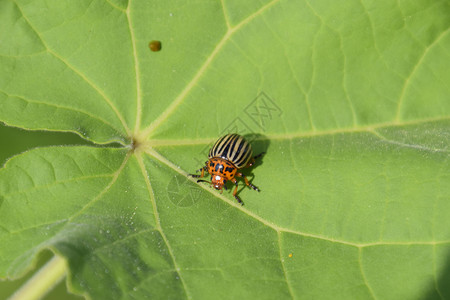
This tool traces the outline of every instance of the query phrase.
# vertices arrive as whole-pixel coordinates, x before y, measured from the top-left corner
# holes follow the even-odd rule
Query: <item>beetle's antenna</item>
[[[199,179],[198,181],[197,179],[197,183],[201,182],[205,182],[210,184],[212,183],[206,180]]]

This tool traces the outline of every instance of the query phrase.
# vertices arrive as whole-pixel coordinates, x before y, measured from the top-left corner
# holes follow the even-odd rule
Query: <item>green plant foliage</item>
[[[31,268],[38,253],[48,248],[68,259],[68,290],[95,299],[286,299],[450,299],[450,88],[450,1],[299,1],[167,1],[112,0],[48,1],[2,0],[0,4],[0,120],[11,126],[29,129],[74,132],[95,144],[88,146],[41,147],[13,157],[0,170],[0,278],[18,278]],[[251,139],[256,154],[265,150],[266,156],[245,174],[262,190],[259,194],[241,184],[239,194],[246,206],[239,206],[228,190],[222,194],[185,176],[203,166],[208,148],[223,132],[237,130]],[[161,40],[161,52],[150,52],[149,41]]]

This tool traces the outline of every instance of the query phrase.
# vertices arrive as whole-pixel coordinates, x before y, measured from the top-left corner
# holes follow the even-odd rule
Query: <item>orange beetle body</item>
[[[248,180],[239,170],[253,165],[256,159],[263,155],[265,153],[262,153],[252,158],[252,149],[250,144],[241,136],[237,134],[227,134],[219,139],[210,150],[208,156],[209,160],[204,164],[206,165],[197,171],[201,171],[200,175],[190,175],[197,178],[204,177],[206,170],[211,176],[211,180],[210,184],[216,189],[222,192],[222,188],[226,188],[226,181],[232,181],[235,185],[233,195],[238,202],[243,205],[242,200],[236,195],[238,187],[238,183],[235,177],[242,177],[244,180],[246,185],[259,192],[259,189],[248,181]],[[208,182],[204,180],[199,180],[196,182]]]

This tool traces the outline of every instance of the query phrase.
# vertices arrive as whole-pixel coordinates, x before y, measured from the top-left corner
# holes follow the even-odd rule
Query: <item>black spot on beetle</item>
[[[223,173],[223,165],[221,164],[217,164],[215,168],[216,173],[217,172],[219,172]]]

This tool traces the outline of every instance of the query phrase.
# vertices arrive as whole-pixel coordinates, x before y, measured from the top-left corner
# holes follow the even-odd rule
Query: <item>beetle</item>
[[[256,191],[260,191],[257,187],[250,183],[246,177],[239,171],[244,168],[251,167],[255,162],[255,160],[262,156],[264,152],[252,157],[253,152],[250,143],[241,136],[235,133],[232,134],[228,134],[218,139],[210,150],[209,152],[208,159],[203,167],[195,172],[201,172],[201,175],[189,174],[195,178],[200,178],[205,176],[205,171],[211,175],[211,180],[210,182],[200,179],[196,182],[205,182],[209,183],[216,189],[222,192],[222,188],[227,189],[226,186],[227,180],[232,182],[236,185],[233,194],[234,198],[243,206],[243,201],[236,195],[238,188],[238,182],[235,177],[239,177],[243,178],[246,185]]]

